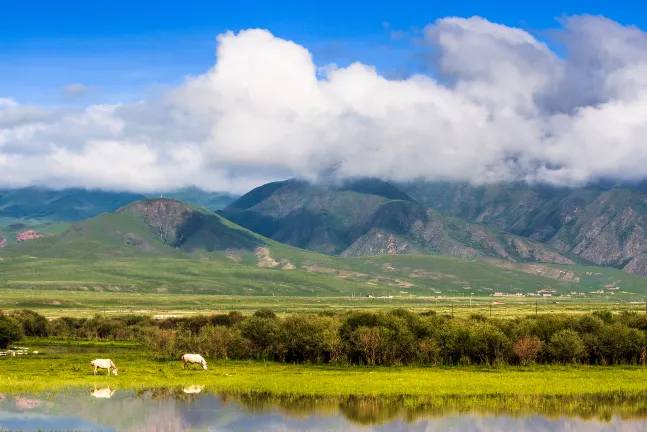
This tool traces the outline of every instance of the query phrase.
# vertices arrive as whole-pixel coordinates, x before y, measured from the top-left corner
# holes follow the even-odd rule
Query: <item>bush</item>
[[[252,315],[255,317],[273,319],[277,317],[275,313],[272,311],[268,309],[259,309]]]
[[[551,337],[548,346],[548,351],[552,359],[557,362],[566,363],[576,363],[583,359],[586,353],[585,346],[579,334],[575,330],[566,329],[558,332]]]
[[[0,349],[6,349],[12,344],[22,339],[23,335],[23,331],[21,326],[19,322],[13,318],[6,315],[0,312]]]
[[[37,313],[24,310],[2,316],[2,333],[12,335],[2,340],[5,346],[18,340],[22,335],[109,340],[140,340],[156,359],[177,359],[186,352],[198,352],[209,358],[236,359],[269,359],[283,362],[304,363],[368,364],[385,366],[410,364],[487,365],[506,363],[530,364],[535,362],[558,363],[582,362],[594,364],[647,364],[647,319],[643,314],[629,313],[616,314],[597,313],[578,316],[553,314],[511,319],[492,319],[477,315],[466,318],[453,318],[426,313],[414,313],[405,309],[396,309],[386,312],[345,312],[278,317],[270,310],[260,310],[248,318],[238,312],[158,320],[138,315],[110,316],[97,315],[91,318],[60,318],[49,322]]]
[[[10,316],[20,323],[25,336],[42,337],[48,336],[49,332],[49,323],[45,317],[31,310],[22,310],[11,313]]]
[[[278,320],[271,318],[263,318],[254,316],[244,320],[239,324],[242,336],[249,341],[253,353],[253,357],[259,358],[283,360],[285,357],[287,349],[281,342],[279,338],[280,328],[280,324]]]
[[[513,350],[519,361],[520,365],[526,366],[535,362],[541,350],[542,344],[541,340],[536,337],[525,337],[517,340],[514,344]]]
[[[179,358],[180,353],[176,346],[176,336],[175,331],[163,329],[156,329],[143,336],[142,341],[144,345],[148,350],[153,358],[161,360],[167,360]]]

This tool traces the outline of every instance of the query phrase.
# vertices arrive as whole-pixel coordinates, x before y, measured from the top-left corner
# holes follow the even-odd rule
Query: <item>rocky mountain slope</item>
[[[260,187],[243,196],[219,213],[226,218],[246,228],[277,241],[301,248],[331,255],[358,256],[385,254],[437,254],[461,258],[490,257],[518,262],[531,261],[572,264],[573,260],[538,242],[447,216],[425,207],[389,183],[369,179],[337,184],[313,184],[296,180],[272,183]]]
[[[647,261],[643,254],[647,249],[647,196],[637,187],[598,185],[574,189],[518,184],[479,186],[445,183],[412,183],[401,185],[402,189],[420,202],[432,208],[470,221],[484,224],[545,243],[564,254],[575,256],[590,263],[621,268],[629,272],[647,275]]]

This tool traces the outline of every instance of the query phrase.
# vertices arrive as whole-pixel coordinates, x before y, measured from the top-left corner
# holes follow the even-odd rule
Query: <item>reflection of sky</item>
[[[110,432],[115,430],[79,418],[58,416],[45,415],[36,413],[13,413],[0,410],[0,430],[17,430],[26,431],[51,430],[55,431],[66,430],[95,431]]]
[[[190,429],[217,431],[253,431],[284,432],[309,431],[416,432],[505,432],[509,431],[532,432],[562,431],[567,432],[634,432],[647,430],[647,421],[623,421],[615,417],[609,422],[588,421],[568,418],[550,419],[540,416],[529,417],[462,415],[453,414],[440,418],[421,419],[409,424],[402,420],[391,421],[381,425],[364,426],[355,424],[346,419],[339,411],[331,410],[326,414],[302,413],[296,416],[287,414],[279,409],[271,409],[259,412],[252,412],[234,403],[224,403],[214,395],[191,395],[181,400],[171,398],[156,400],[147,396],[137,397],[131,392],[119,389],[111,399],[93,399],[88,391],[68,392],[41,397],[48,402],[29,409],[20,407],[16,398],[8,397],[0,406],[0,429],[45,430],[160,431],[180,431]]]

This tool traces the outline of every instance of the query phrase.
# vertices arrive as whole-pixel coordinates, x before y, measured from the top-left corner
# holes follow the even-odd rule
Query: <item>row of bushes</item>
[[[402,309],[386,312],[370,312],[326,313],[314,315],[295,315],[279,318],[271,311],[261,310],[248,317],[236,312],[226,314],[157,320],[144,316],[130,315],[106,318],[98,315],[92,318],[62,318],[50,321],[31,311],[16,312],[5,318],[19,323],[25,335],[67,337],[91,339],[115,339],[138,340],[145,344],[156,359],[175,359],[185,352],[199,352],[210,358],[247,359],[265,359],[283,362],[341,363],[380,365],[423,364],[527,364],[536,363],[641,364],[647,363],[647,314],[598,312],[584,315],[538,315],[514,319],[492,319],[479,315],[463,318],[436,315],[432,312],[418,314]]]

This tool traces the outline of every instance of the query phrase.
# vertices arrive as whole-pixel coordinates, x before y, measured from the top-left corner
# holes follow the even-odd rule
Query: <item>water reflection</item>
[[[99,398],[111,398],[115,392],[117,390],[115,389],[111,390],[110,388],[106,388],[98,389],[95,387],[90,393],[92,397]]]
[[[199,385],[190,385],[192,386],[185,387],[183,388],[183,392],[187,394],[197,394],[201,392],[204,388],[206,386],[202,385],[198,386]]]
[[[107,388],[77,389],[34,395],[0,395],[0,429],[47,430],[160,431],[204,430],[231,431],[430,431],[466,431],[483,432],[524,430],[529,432],[560,431],[647,431],[646,393],[589,396],[584,398],[480,397],[469,398],[397,397],[378,398],[374,397],[278,397],[260,394],[213,394],[202,386],[187,386],[174,389],[153,389],[134,391]]]

